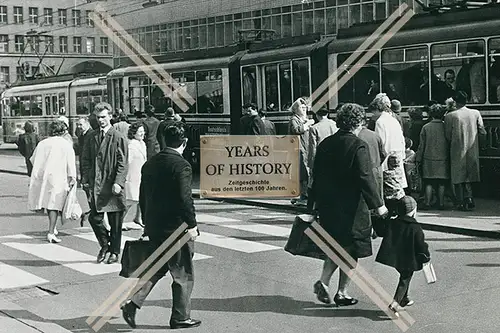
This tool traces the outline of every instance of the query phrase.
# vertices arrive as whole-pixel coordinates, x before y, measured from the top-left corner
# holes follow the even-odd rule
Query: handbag
[[[129,278],[150,256],[154,251],[154,249],[149,240],[137,239],[139,240],[126,240],[121,259],[121,263],[122,267],[119,275],[123,277]],[[135,278],[140,278],[140,275],[136,275]],[[146,269],[141,275],[147,271]]]
[[[426,280],[428,284],[431,284],[436,282],[437,280],[436,274],[433,266],[431,262],[429,262],[424,264],[423,265],[423,272]]]
[[[77,188],[74,184],[70,189],[66,198],[62,214],[62,222],[65,222],[65,220],[77,220],[81,218],[83,212],[77,198]]]
[[[305,215],[299,215],[295,218],[288,241],[287,242],[284,249],[288,252],[294,255],[302,256],[319,259],[325,259],[326,257],[325,253],[303,232],[307,229],[316,218],[312,215]]]

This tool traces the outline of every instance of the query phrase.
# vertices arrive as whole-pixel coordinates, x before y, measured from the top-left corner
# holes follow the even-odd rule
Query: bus
[[[108,100],[106,81],[106,76],[76,77],[69,75],[46,78],[23,82],[6,89],[0,96],[0,104],[2,117],[3,139],[5,143],[15,143],[19,135],[24,133],[24,123],[29,120],[33,123],[36,133],[42,138],[47,137],[49,124],[60,116],[67,116],[70,121],[70,133],[74,135],[75,125],[79,116],[88,116],[96,103]]]

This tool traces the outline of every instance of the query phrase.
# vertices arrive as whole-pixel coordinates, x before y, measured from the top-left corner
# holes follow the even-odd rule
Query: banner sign
[[[206,198],[292,198],[300,195],[299,170],[299,136],[277,136],[205,135],[200,137],[200,196]]]

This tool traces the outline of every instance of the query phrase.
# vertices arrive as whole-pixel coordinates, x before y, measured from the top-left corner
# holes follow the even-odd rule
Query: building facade
[[[97,28],[89,17],[91,11],[94,5],[86,0],[1,0],[0,5],[0,91],[18,81],[36,77],[85,72],[92,73],[100,73],[110,71],[112,63],[112,45],[104,33]]]
[[[422,11],[421,7],[412,0],[322,0],[318,1],[284,0],[267,1],[257,0],[173,0],[145,1],[129,1],[129,5],[114,12],[116,20],[134,37],[149,54],[160,55],[170,52],[212,48],[232,45],[241,39],[247,37],[263,39],[274,39],[318,33],[327,36],[335,36],[338,29],[350,27],[354,24],[384,19],[405,2],[418,13]],[[115,67],[120,66],[120,59],[126,55],[115,47]],[[431,0],[423,0],[428,4]]]

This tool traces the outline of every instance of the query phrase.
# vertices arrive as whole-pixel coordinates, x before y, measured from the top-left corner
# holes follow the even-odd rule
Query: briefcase
[[[319,259],[324,259],[326,256],[322,250],[306,235],[304,231],[308,228],[315,219],[313,216],[307,215],[298,215],[295,219],[294,223],[292,227],[290,235],[284,250],[294,255],[302,256]]]
[[[121,259],[122,268],[119,274],[120,276],[128,278],[143,264],[154,251],[154,249],[149,241],[140,239],[138,240],[127,241],[126,240]],[[133,277],[137,277],[135,278],[140,278],[143,273],[140,274]],[[143,271],[146,272],[147,268]]]
[[[430,262],[423,264],[423,272],[426,280],[428,284],[431,284],[436,282],[437,280],[436,274],[432,263]]]

